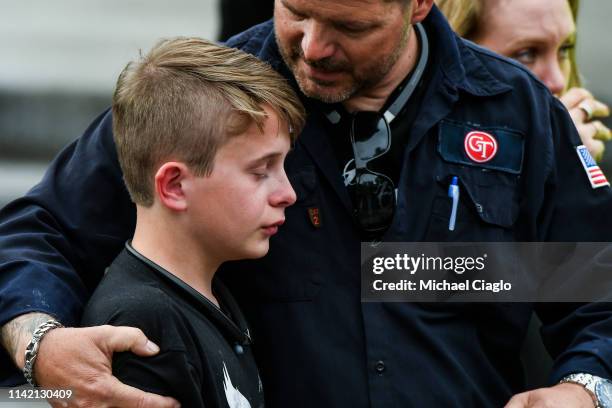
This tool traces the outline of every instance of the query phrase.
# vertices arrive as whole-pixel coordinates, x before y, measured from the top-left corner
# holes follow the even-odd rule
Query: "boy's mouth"
[[[282,219],[272,224],[265,226],[261,227],[266,235],[271,236],[277,233],[279,227],[286,221]]]

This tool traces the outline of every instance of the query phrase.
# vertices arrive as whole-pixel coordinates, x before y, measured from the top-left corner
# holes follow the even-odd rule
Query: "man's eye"
[[[291,15],[294,20],[299,21],[303,20],[307,17],[306,16],[302,14],[295,11],[296,10],[287,9]]]
[[[525,65],[530,65],[534,63],[535,63],[536,57],[536,51],[533,49],[524,49],[526,50],[521,50],[517,52],[512,55],[512,58],[520,62]]]
[[[367,29],[363,27],[358,26],[342,25],[344,26],[340,26],[340,29],[345,32],[348,33],[353,34],[357,34],[365,32]]]

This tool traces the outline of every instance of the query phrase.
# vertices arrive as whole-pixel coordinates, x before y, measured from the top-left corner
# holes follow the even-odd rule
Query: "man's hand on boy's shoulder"
[[[112,375],[111,364],[113,353],[129,351],[141,356],[156,355],[160,349],[149,340],[140,329],[105,325],[85,328],[59,328],[49,331],[41,341],[34,372],[38,385],[44,388],[71,389],[74,395],[68,402],[68,407],[83,407],[87,406],[106,407],[141,407],[168,408],[181,406],[174,399],[145,392],[124,384]],[[52,403],[53,406],[65,406],[57,404]]]

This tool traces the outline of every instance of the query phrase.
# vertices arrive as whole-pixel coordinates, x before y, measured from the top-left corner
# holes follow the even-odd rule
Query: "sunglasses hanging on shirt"
[[[368,163],[384,155],[390,150],[392,141],[390,124],[402,110],[422,78],[427,63],[429,52],[429,45],[425,30],[419,22],[415,26],[421,50],[418,62],[408,82],[395,100],[384,113],[362,111],[351,114],[350,138],[355,162],[355,177],[353,182],[347,186],[353,205],[354,217],[360,229],[367,234],[381,234],[390,226],[395,212],[397,197],[397,190],[392,180],[386,175],[372,171],[368,167]],[[337,112],[333,111],[327,115],[329,120],[333,123],[338,123],[340,116]]]

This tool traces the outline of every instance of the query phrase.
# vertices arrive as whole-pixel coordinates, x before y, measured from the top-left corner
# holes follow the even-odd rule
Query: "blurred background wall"
[[[137,56],[140,50],[146,52],[160,37],[183,35],[216,39],[218,29],[217,0],[85,0],[61,0],[55,1],[29,0],[12,2],[2,1],[0,16],[0,207],[12,198],[20,195],[39,180],[47,164],[62,147],[79,136],[91,121],[109,105],[117,76],[128,61]]]
[[[116,78],[125,64],[142,50],[146,52],[161,36],[194,35],[215,39],[220,31],[218,0],[176,0],[171,2],[160,0],[61,0],[53,2],[40,0],[23,1],[3,2],[0,15],[0,206],[23,193],[39,180],[50,159],[66,144],[79,136],[91,121],[108,106]],[[612,104],[612,47],[609,40],[608,17],[612,15],[612,0],[583,0],[579,24],[578,56],[587,87],[601,100]],[[612,177],[612,142],[608,147],[603,167]]]

